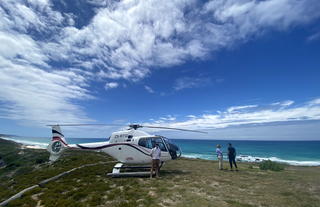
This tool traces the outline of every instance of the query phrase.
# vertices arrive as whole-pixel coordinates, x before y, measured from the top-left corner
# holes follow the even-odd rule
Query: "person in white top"
[[[221,145],[219,143],[216,147],[217,159],[218,157],[219,163],[219,169],[222,170],[223,170],[223,154],[221,149]]]
[[[161,154],[161,151],[158,144],[156,143],[154,148],[152,149],[150,154],[152,158],[152,163],[150,175],[150,178],[152,178],[153,172],[154,170],[156,174],[156,177],[159,177],[159,169],[160,171],[159,167]]]

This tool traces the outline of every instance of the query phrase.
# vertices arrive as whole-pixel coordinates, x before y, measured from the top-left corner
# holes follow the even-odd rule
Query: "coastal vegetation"
[[[259,168],[262,170],[266,170],[279,171],[284,170],[284,166],[282,164],[275,162],[273,162],[269,160],[265,160],[260,163],[259,164]]]
[[[98,163],[94,166],[84,167],[47,184],[29,191],[20,198],[10,202],[7,206],[41,206],[45,207],[62,206],[115,206],[179,206],[213,206],[226,207],[230,206],[241,207],[267,206],[318,207],[320,202],[320,181],[319,177],[320,167],[298,167],[285,165],[282,171],[261,170],[258,163],[239,163],[239,171],[218,170],[218,163],[214,161],[182,158],[165,164],[161,170],[160,178],[109,178],[106,173],[111,172],[114,164],[113,159],[105,154],[96,152],[82,152],[75,150],[68,151],[56,162],[50,165],[47,162],[49,154],[44,150],[23,148],[23,146],[9,141],[0,140],[0,155],[5,163],[0,169],[0,202],[24,189],[63,172],[85,164]]]

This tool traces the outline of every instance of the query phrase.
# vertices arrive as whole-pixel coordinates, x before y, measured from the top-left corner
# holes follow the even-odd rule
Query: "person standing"
[[[159,173],[160,169],[159,168],[161,153],[161,151],[158,144],[156,143],[154,148],[151,151],[152,163],[150,175],[150,178],[152,178],[153,172],[154,170],[156,174],[156,177],[159,177]]]
[[[237,172],[238,170],[237,165],[235,159],[236,155],[236,151],[234,147],[233,147],[231,143],[229,143],[228,151],[229,165],[230,163],[231,172],[233,169],[233,165],[232,165],[233,163],[236,169]]]
[[[219,170],[223,170],[223,154],[221,149],[221,145],[219,143],[216,147],[217,159],[218,157],[219,165]]]

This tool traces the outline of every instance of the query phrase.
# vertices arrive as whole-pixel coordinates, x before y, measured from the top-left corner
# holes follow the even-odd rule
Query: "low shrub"
[[[49,159],[45,158],[40,157],[42,158],[37,158],[35,161],[36,164],[41,164],[47,162],[48,160]]]
[[[264,161],[259,164],[259,168],[262,170],[266,170],[279,171],[284,170],[284,166],[281,164],[275,162],[269,161],[271,160],[267,160],[265,161]]]

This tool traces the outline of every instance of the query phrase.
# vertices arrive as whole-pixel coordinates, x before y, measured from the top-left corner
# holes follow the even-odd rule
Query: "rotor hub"
[[[138,124],[132,124],[128,126],[130,127],[130,129],[138,130],[136,129],[141,128],[142,128],[142,126]]]

